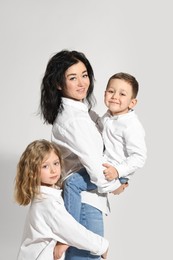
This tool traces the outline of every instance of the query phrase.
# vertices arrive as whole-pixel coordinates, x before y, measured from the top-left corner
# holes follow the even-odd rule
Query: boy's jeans
[[[63,193],[64,201],[67,211],[79,222],[88,229],[102,236],[103,236],[104,231],[103,224],[103,219],[102,212],[96,208],[88,204],[82,203],[81,202],[81,191],[92,190],[97,188],[96,185],[92,184],[90,181],[89,175],[84,168],[78,172],[74,173],[65,180],[64,184]],[[100,256],[94,256],[90,254],[90,252],[84,250],[80,250],[76,248],[72,247],[70,247],[67,251],[65,255],[65,260],[93,260],[91,259],[97,260],[101,259]],[[75,234],[71,234],[74,235],[75,237]]]

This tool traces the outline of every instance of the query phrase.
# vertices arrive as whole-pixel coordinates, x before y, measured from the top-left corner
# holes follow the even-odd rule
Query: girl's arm
[[[105,253],[107,251],[109,244],[108,240],[98,235],[87,229],[75,220],[67,211],[64,206],[64,204],[58,201],[54,201],[52,202],[48,201],[47,206],[49,208],[49,212],[47,218],[49,221],[50,228],[53,233],[53,239],[67,245],[76,247],[76,248],[90,251],[92,255],[101,255]]]

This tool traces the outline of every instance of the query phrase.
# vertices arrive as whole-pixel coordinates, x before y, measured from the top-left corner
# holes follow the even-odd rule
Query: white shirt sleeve
[[[128,155],[126,159],[125,159],[119,164],[116,167],[119,173],[119,176],[122,177],[127,176],[133,173],[140,168],[144,166],[146,160],[147,154],[147,150],[145,140],[145,132],[143,128],[140,123],[136,123],[134,126],[134,124],[129,126],[125,134],[126,148],[127,153]]]
[[[90,231],[83,226],[79,223],[68,213],[63,204],[58,202],[59,201],[52,201],[48,200],[47,207],[48,208],[46,218],[53,234],[55,240],[75,247],[80,249],[87,250],[91,252],[91,254],[98,255],[102,255],[108,249],[109,243],[106,239]]]
[[[61,129],[63,137],[64,145],[69,149],[75,154],[77,155],[81,163],[86,169],[90,177],[92,183],[96,184],[100,193],[104,193],[111,192],[118,188],[120,186],[119,182],[115,180],[109,181],[106,180],[103,171],[104,169],[102,165],[103,163],[103,143],[102,138],[95,125],[88,115],[87,117],[83,117],[83,116],[75,118],[66,124],[63,130]],[[56,134],[56,129],[54,129],[54,130]]]

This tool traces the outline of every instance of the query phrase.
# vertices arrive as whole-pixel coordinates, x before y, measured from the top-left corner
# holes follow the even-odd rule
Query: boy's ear
[[[132,98],[130,105],[129,104],[129,109],[132,109],[137,103],[137,99],[135,97],[133,100]]]

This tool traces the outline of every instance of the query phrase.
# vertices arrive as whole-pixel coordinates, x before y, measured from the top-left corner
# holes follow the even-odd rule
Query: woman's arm
[[[69,150],[73,153],[77,155],[81,163],[86,169],[90,177],[92,183],[96,184],[100,193],[111,192],[115,190],[120,186],[119,182],[115,180],[109,181],[105,179],[103,172],[106,169],[102,166],[103,162],[103,144],[102,137],[95,126],[94,122],[90,119],[89,115],[83,117],[77,117],[70,120],[64,124],[64,129],[61,131],[63,135],[61,143]],[[58,129],[54,129],[55,136],[54,140],[56,143],[56,132],[59,132],[59,127],[57,124],[56,126]],[[58,135],[58,139],[60,138]]]

